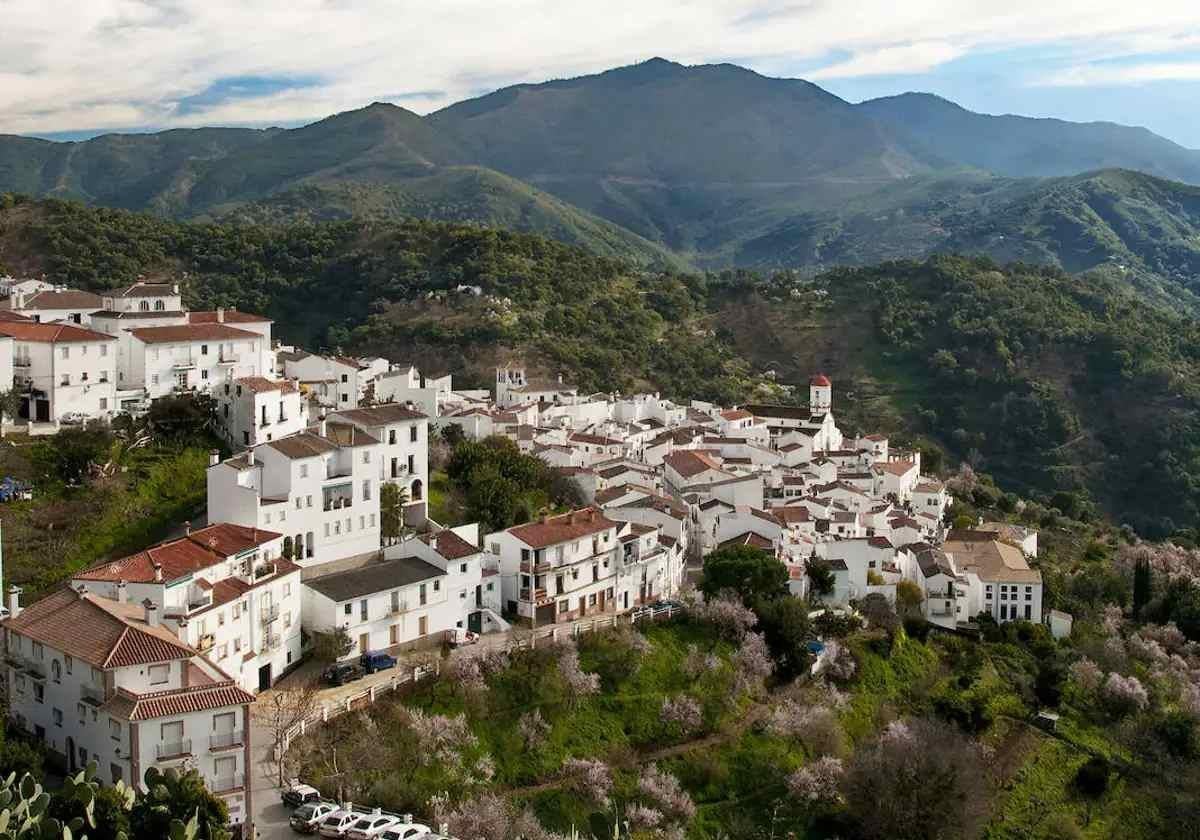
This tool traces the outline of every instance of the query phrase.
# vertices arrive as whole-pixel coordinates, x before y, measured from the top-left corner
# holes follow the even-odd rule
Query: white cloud
[[[823,67],[806,74],[807,78],[814,80],[881,75],[906,74],[924,72],[962,56],[967,52],[967,48],[939,41],[933,41],[886,47],[857,54],[847,60]]]
[[[1034,80],[1032,84],[1039,86],[1085,87],[1139,84],[1162,81],[1200,81],[1200,61],[1186,62],[1163,62],[1114,65],[1090,64],[1073,66],[1042,79]]]
[[[923,71],[969,52],[1041,45],[1077,52],[1079,63],[1094,62],[1098,43],[1111,53],[1145,57],[1179,44],[1180,33],[1200,32],[1200,7],[1190,0],[1150,0],[1134,5],[1125,0],[914,0],[900,5],[891,0],[609,0],[438,0],[150,0],[2,0],[3,49],[0,53],[0,133],[212,123],[260,124],[308,120],[385,98],[423,112],[504,84],[583,74],[659,55],[689,63],[735,58],[753,68],[778,73],[799,65],[812,66],[835,52],[852,58],[817,72],[820,77]],[[179,114],[176,103],[228,77],[301,77],[317,84],[213,104],[209,109]],[[441,92],[399,99],[408,93]]]

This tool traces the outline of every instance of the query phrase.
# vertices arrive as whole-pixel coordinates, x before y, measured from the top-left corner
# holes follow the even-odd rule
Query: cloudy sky
[[[1200,148],[1200,7],[1198,0],[715,0],[432,0],[0,0],[0,133],[64,136],[194,125],[295,125],[382,99],[422,113],[512,83],[579,75],[659,56],[691,64],[730,60],[769,75],[807,78],[852,101],[911,90],[936,92],[975,110],[1142,124],[1185,145]]]

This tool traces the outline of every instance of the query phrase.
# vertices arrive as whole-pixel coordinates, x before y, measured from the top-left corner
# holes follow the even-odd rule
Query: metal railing
[[[215,750],[241,746],[244,746],[244,734],[242,730],[236,730],[225,733],[217,733],[210,736],[210,749]]]
[[[279,605],[276,604],[265,610],[260,610],[260,623],[264,625],[270,624],[278,619],[280,614],[280,610]],[[256,573],[256,578],[260,576]]]
[[[236,791],[244,788],[244,774],[235,774],[235,775],[223,777],[217,777],[212,780],[209,785],[211,792],[217,794]]]
[[[98,705],[102,705],[105,700],[105,692],[103,688],[85,684],[80,686],[80,694],[81,700]]]
[[[182,739],[184,740],[169,742],[163,742],[156,745],[156,755],[158,759],[178,758],[188,756],[192,754],[191,739]]]

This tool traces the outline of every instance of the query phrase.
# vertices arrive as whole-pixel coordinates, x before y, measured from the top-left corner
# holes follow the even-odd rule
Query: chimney
[[[185,615],[179,615],[176,621],[176,633],[179,639],[186,643],[187,639],[188,620]]]
[[[550,516],[549,513],[543,513],[541,517],[541,524],[545,525],[549,523]]]
[[[127,582],[124,580],[120,580],[117,585],[116,590],[116,601],[119,603],[125,603],[127,600]]]
[[[561,373],[559,373],[557,377],[558,384],[562,385],[563,381],[563,377]]]
[[[180,292],[180,287],[178,283],[174,283],[172,287],[173,294],[178,295]]]
[[[155,562],[153,563],[154,577],[154,582],[162,582],[163,578],[163,575],[161,563]],[[190,533],[190,522],[187,527],[188,532]]]
[[[209,453],[209,467],[217,465],[220,461],[220,451],[216,449],[212,449]]]
[[[319,426],[319,435],[322,437],[326,437],[327,433],[327,420],[324,411],[320,417]]]
[[[224,323],[225,317],[225,311],[223,307],[218,307],[216,310],[216,317],[217,323]]]
[[[256,462],[255,457],[254,448],[249,448],[246,454],[246,458],[248,466],[254,466]]]
[[[18,617],[22,610],[20,603],[20,596],[22,592],[22,588],[14,585],[10,587],[9,591],[8,602],[9,617],[14,618]]]
[[[192,531],[192,524],[190,520],[184,522],[185,530],[185,536],[190,536]]]
[[[157,605],[148,598],[143,602],[144,612],[144,617],[146,625],[150,627],[159,627],[159,617]]]

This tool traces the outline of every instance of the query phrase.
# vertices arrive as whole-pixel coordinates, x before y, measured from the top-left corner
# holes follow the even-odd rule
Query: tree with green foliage
[[[1143,610],[1150,601],[1153,595],[1152,571],[1148,559],[1141,557],[1136,561],[1133,574],[1132,607],[1132,614],[1135,619],[1139,618]]]
[[[703,573],[699,588],[708,597],[713,597],[726,590],[737,593],[748,606],[757,601],[775,599],[787,595],[789,576],[786,568],[774,555],[750,546],[739,545],[716,550],[704,558]]]
[[[395,544],[402,536],[404,532],[404,520],[403,509],[407,499],[407,489],[393,482],[386,482],[381,485],[379,496],[381,529],[381,537],[385,545]]]
[[[888,633],[893,632],[899,625],[899,619],[894,609],[883,594],[876,592],[865,596],[858,605],[858,609],[865,619],[870,627],[882,630]]]
[[[353,648],[355,643],[345,628],[341,626],[336,626],[328,630],[316,630],[311,633],[310,648],[313,659],[319,663],[326,664],[335,662],[348,655]]]
[[[30,460],[36,470],[46,478],[69,485],[78,485],[89,477],[92,467],[100,461],[112,442],[112,435],[102,423],[92,423],[82,427],[67,427],[52,436],[41,438],[31,447]]]
[[[192,769],[181,773],[173,767],[163,771],[151,766],[146,772],[144,779],[147,790],[135,803],[130,815],[131,835],[130,840],[162,840],[173,836],[173,827],[194,821],[197,827],[196,840],[230,840],[229,817],[227,804],[210,792],[203,777],[197,770]]]
[[[775,675],[783,683],[807,673],[810,661],[807,643],[814,637],[808,615],[808,604],[799,598],[787,597],[772,598],[757,598],[751,606],[758,618],[758,630],[762,633],[775,666]]]
[[[11,423],[15,423],[19,416],[20,409],[26,394],[22,391],[15,388],[10,388],[5,390],[0,390],[0,421],[6,421]]]
[[[155,440],[179,446],[195,445],[206,446],[211,444],[216,423],[216,400],[208,394],[201,392],[176,394],[154,400],[151,404],[145,418],[147,426]]]
[[[896,603],[902,615],[911,615],[917,612],[924,599],[924,595],[919,585],[910,580],[904,579],[899,582],[896,587]]]
[[[809,581],[810,591],[816,599],[833,592],[836,582],[835,575],[828,560],[814,556],[806,560],[805,569]]]

